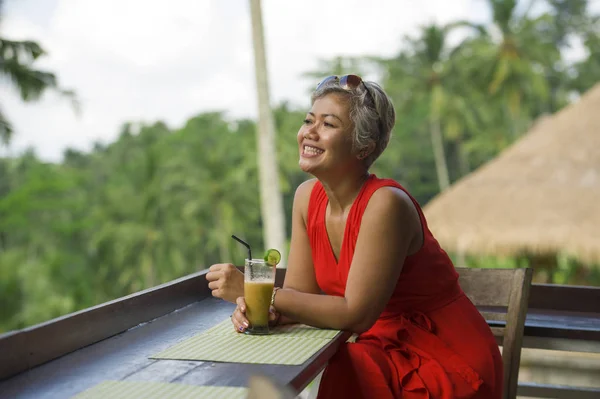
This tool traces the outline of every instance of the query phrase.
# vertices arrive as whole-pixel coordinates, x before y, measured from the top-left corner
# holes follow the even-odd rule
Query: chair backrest
[[[486,320],[491,321],[505,322],[504,327],[498,326],[490,327],[501,347],[504,368],[503,399],[516,399],[518,383],[518,376],[525,320],[528,304],[529,293],[533,272],[533,268],[501,269],[461,268],[455,268],[459,274],[459,283],[464,292],[477,307]]]

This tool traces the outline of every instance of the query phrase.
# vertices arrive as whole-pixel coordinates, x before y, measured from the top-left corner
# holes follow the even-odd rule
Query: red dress
[[[465,398],[500,399],[502,392],[503,368],[499,349],[491,331],[484,319],[463,292],[458,283],[458,276],[450,259],[430,232],[420,207],[411,195],[412,200],[419,213],[425,241],[419,251],[405,259],[402,271],[394,291],[384,310],[372,328],[359,336],[355,343],[345,343],[331,360],[323,375],[319,390],[319,398],[419,398],[444,399]],[[328,198],[320,182],[316,182],[310,197],[307,228],[317,280],[320,287],[327,295],[344,296],[346,283],[358,236],[361,219],[371,195],[380,187],[391,186],[407,191],[396,182],[371,175],[361,189],[348,215],[339,261],[335,259],[326,230],[325,219]]]

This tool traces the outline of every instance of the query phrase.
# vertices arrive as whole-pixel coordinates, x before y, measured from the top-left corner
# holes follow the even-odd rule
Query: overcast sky
[[[14,39],[32,39],[40,42],[49,54],[38,65],[56,73],[63,87],[75,90],[82,103],[82,115],[77,118],[68,102],[50,94],[37,103],[23,104],[10,86],[0,82],[0,105],[15,127],[15,135],[9,153],[15,155],[31,145],[46,160],[59,161],[66,147],[88,150],[95,141],[107,142],[115,138],[122,122],[163,120],[173,127],[178,127],[194,114],[212,110],[224,110],[232,117],[253,117],[257,114],[249,9],[249,0],[173,0],[169,2],[154,0],[5,0],[5,8],[0,27],[3,36]],[[413,32],[421,25],[431,21],[442,23],[459,19],[482,21],[489,19],[489,12],[483,0],[263,0],[263,12],[272,102],[287,100],[299,105],[307,105],[306,88],[313,83],[301,78],[301,74],[316,67],[318,59],[342,55],[392,55],[398,52],[402,35]]]

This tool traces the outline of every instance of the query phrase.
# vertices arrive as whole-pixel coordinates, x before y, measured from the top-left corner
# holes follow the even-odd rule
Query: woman
[[[323,375],[319,390],[319,398],[500,398],[502,391],[502,360],[497,344],[486,322],[461,289],[452,262],[431,234],[419,205],[402,186],[392,180],[378,178],[367,170],[386,148],[395,120],[395,111],[389,98],[376,83],[362,81],[356,74],[341,77],[331,76],[321,81],[312,97],[312,106],[297,136],[301,169],[316,177],[298,186],[293,205],[291,245],[284,287],[275,291],[273,303],[279,323],[296,322],[318,327],[345,330],[358,334],[357,342],[345,344],[331,360]],[[207,276],[213,295],[232,301],[239,296],[232,321],[236,330],[242,332],[248,325],[243,297],[243,276],[230,265],[213,265]]]

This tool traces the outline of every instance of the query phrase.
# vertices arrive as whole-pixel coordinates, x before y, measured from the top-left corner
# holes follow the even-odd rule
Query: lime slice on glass
[[[281,260],[281,255],[279,251],[275,249],[268,249],[265,254],[264,259],[266,263],[272,266],[276,266]]]

